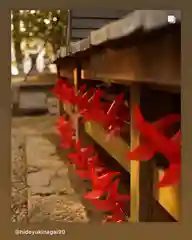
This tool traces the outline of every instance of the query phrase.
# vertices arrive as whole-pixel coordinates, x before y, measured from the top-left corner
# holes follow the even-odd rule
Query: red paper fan
[[[78,170],[76,170],[76,174],[80,176],[82,179],[86,179],[91,181],[92,179],[91,168],[94,168],[96,172],[97,175],[100,176],[108,172],[108,168],[107,170],[104,166],[103,167],[99,160],[97,155],[91,157],[90,158],[89,156],[86,168]]]
[[[120,174],[119,172],[107,172],[101,175],[99,175],[96,171],[96,170],[92,165],[90,168],[90,173],[92,185],[92,191],[91,191],[84,195],[85,198],[90,200],[91,199],[99,198],[100,197],[107,192],[108,188],[111,183],[112,179]]]
[[[108,195],[106,199],[104,200],[100,200],[98,196],[93,194],[92,196],[88,195],[87,194],[86,198],[89,199],[96,208],[101,211],[108,212],[110,211],[111,213],[106,219],[106,221],[116,222],[120,222],[124,221],[125,217],[125,212],[124,214],[123,207],[125,202],[130,200],[130,196],[126,194],[124,195],[122,195],[118,193],[118,189],[119,179],[117,179],[109,186],[108,187]]]
[[[65,82],[64,80],[60,79],[58,81],[57,79],[55,86],[51,91],[54,95],[55,94],[60,100],[61,95],[62,87]]]
[[[73,136],[74,134],[74,130],[71,123],[72,122],[66,121],[64,117],[60,117],[57,123],[58,127],[59,134],[61,137],[61,145],[59,145],[63,148],[71,148],[73,146],[74,142]]]
[[[134,113],[134,120],[135,126],[140,133],[142,137],[142,141],[140,145],[135,149],[131,152],[128,153],[128,159],[143,161],[149,160],[153,157],[156,152],[160,152],[167,158],[170,163],[170,169],[165,171],[165,177],[163,182],[169,184],[174,184],[179,181],[178,174],[181,162],[180,134],[180,130],[175,136],[170,139],[163,134],[168,127],[177,122],[180,121],[180,114],[171,114],[153,123],[148,123],[150,122],[145,121],[142,115],[138,106],[136,106]],[[165,186],[166,184],[161,183],[159,186]]]
[[[75,152],[68,155],[68,157],[75,165],[77,169],[86,169],[88,168],[89,160],[91,154],[94,154],[94,150],[92,146],[88,146],[84,148],[83,149],[79,140],[75,145]]]

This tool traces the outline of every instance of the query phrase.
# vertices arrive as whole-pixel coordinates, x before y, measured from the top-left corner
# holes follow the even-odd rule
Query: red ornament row
[[[70,121],[66,121],[62,116],[58,122],[58,128],[62,141],[61,146],[65,148],[72,147],[74,148],[74,152],[67,155],[68,159],[74,164],[76,174],[81,178],[85,180],[89,180],[92,185],[92,190],[83,196],[84,198],[88,200],[99,210],[105,212],[110,212],[110,214],[106,214],[106,218],[105,221],[120,222],[125,221],[125,216],[124,209],[125,201],[129,200],[129,195],[119,195],[118,190],[119,178],[114,181],[114,177],[115,177],[121,174],[118,172],[112,172],[107,168],[100,162],[96,153],[92,146],[88,146],[85,148],[83,148],[80,141],[76,142],[72,137],[74,133]],[[101,200],[102,197],[105,197],[105,199]]]
[[[104,166],[100,162],[92,146],[87,146],[86,148],[82,148],[80,141],[76,143],[73,137],[74,135],[74,130],[70,121],[66,121],[62,116],[58,122],[58,127],[59,133],[62,139],[61,147],[66,148],[74,147],[75,151],[67,156],[76,167],[76,172],[81,178],[86,179],[92,182],[92,191],[87,193],[84,197],[93,203],[95,207],[99,210],[106,212],[110,211],[112,214],[107,216],[106,221],[122,222],[125,218],[124,210],[124,204],[130,199],[130,195],[122,195],[118,193],[119,178],[113,181],[113,178],[121,174],[117,172],[111,172]],[[176,122],[180,121],[180,114],[171,114],[153,123],[145,121],[140,111],[139,106],[136,105],[134,111],[134,123],[136,128],[140,133],[142,137],[142,143],[135,149],[127,153],[127,160],[150,161],[156,152],[160,152],[169,160],[170,166],[165,172],[163,177],[158,184],[158,187],[164,187],[179,183],[180,179],[181,163],[181,149],[180,145],[181,131],[179,131],[173,136],[169,138],[164,135],[167,128]],[[121,94],[110,104],[101,104],[101,97],[104,93],[100,90],[96,89],[91,89],[87,92],[85,91],[86,85],[82,86],[76,95],[74,88],[69,85],[66,81],[58,80],[54,89],[53,90],[54,94],[65,104],[75,104],[78,109],[79,115],[86,121],[92,120],[97,122],[102,125],[104,129],[108,131],[108,135],[113,136],[119,134],[124,123],[129,117],[127,111],[122,103],[123,101],[123,94]],[[104,200],[99,199],[104,196],[106,196]]]

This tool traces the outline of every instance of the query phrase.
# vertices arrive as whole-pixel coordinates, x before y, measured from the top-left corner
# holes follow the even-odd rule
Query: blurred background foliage
[[[11,17],[12,21],[11,25],[12,39],[12,45],[14,49],[15,61],[19,65],[22,61],[25,49],[30,47],[34,46],[34,48],[39,48],[40,42],[41,41],[45,47],[47,54],[55,54],[60,45],[65,43],[67,27],[67,10],[42,11],[40,10],[13,10],[11,13]],[[24,50],[22,47],[22,44],[26,46]]]

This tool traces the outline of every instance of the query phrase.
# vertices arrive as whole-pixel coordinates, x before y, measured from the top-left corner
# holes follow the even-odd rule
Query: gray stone
[[[55,167],[56,168],[61,167],[63,166],[63,162],[60,159],[55,153],[56,153],[56,147],[47,139],[45,137],[36,135],[37,136],[28,136],[26,139],[26,150],[27,160],[27,164],[31,166],[35,166],[39,168],[51,168]]]
[[[55,177],[51,179],[51,183],[50,184],[52,188],[53,188],[56,193],[66,194],[70,194],[74,193],[74,191],[71,187],[69,180],[67,177],[63,178],[59,177]]]
[[[26,110],[33,109],[47,109],[47,97],[45,93],[41,92],[30,92],[20,91],[19,102],[19,107],[22,109],[28,109]]]
[[[54,170],[48,169],[44,169],[46,170],[42,170],[36,173],[32,173],[28,174],[27,181],[28,186],[45,186],[49,185],[50,182],[52,177],[54,176],[55,172]]]

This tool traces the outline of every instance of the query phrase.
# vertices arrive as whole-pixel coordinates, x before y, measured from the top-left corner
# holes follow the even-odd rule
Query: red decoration
[[[99,197],[100,196],[94,195],[91,196],[87,194],[85,197],[91,201],[95,207],[99,210],[107,212],[111,211],[111,214],[106,217],[105,221],[116,222],[121,222],[125,220],[125,216],[124,209],[123,211],[126,202],[130,200],[130,196],[126,194],[124,195],[119,194],[118,191],[119,179],[117,179],[109,186],[108,187],[108,195],[106,199],[104,200],[100,200]]]
[[[83,116],[85,121],[89,121],[92,120],[100,123],[109,133],[107,139],[114,135],[119,135],[122,127],[124,124],[123,120],[128,118],[127,110],[125,114],[125,108],[122,108],[123,93],[116,97],[112,104],[101,104],[100,98],[105,93],[99,89],[95,90],[92,88],[85,93],[86,85],[82,86],[76,96],[74,88],[67,83],[67,81],[59,80],[56,82],[56,86],[53,91],[56,95],[63,103],[68,104],[68,103],[72,104],[76,104],[78,108],[79,114]],[[120,113],[120,117],[118,119],[118,113]],[[93,95],[94,90],[96,91]],[[91,98],[90,97],[93,94]]]
[[[66,121],[64,117],[60,117],[57,123],[58,127],[59,135],[60,135],[62,140],[61,145],[61,147],[66,148],[71,148],[73,146],[74,142],[73,136],[74,134],[74,130],[70,121]]]
[[[74,104],[76,103],[75,100],[76,97],[74,87],[70,86],[66,80],[62,80],[60,79],[56,81],[56,85],[55,86],[52,90],[52,91],[58,98],[60,100],[64,103],[70,104]]]
[[[98,210],[112,212],[105,219],[106,222],[123,222],[125,218],[124,209],[125,203],[130,199],[129,195],[122,195],[118,193],[118,189],[119,179],[112,182],[113,178],[119,175],[119,172],[109,172],[109,170],[100,163],[97,155],[95,155],[94,150],[91,146],[82,147],[80,141],[75,144],[73,137],[74,131],[70,121],[66,121],[64,117],[61,117],[58,121],[58,129],[62,139],[61,146],[67,148],[75,145],[75,152],[69,155],[70,160],[76,165],[76,172],[81,178],[90,180],[92,183],[92,190],[83,196],[93,203]],[[180,121],[180,114],[171,114],[155,122],[151,123],[145,121],[138,106],[136,104],[134,112],[134,121],[136,129],[140,132],[142,138],[141,145],[128,154],[128,159],[132,159],[140,161],[146,161],[151,160],[155,153],[158,152],[162,153],[168,160],[170,164],[169,168],[165,170],[164,175],[158,184],[158,187],[164,187],[178,183],[180,179],[181,165],[181,150],[180,145],[181,131],[172,137],[168,137],[164,134],[167,128],[176,122]],[[123,93],[116,97],[112,104],[105,103],[101,105],[101,97],[103,96],[104,92],[100,90],[91,89],[86,92],[86,85],[82,86],[77,94],[76,93],[74,88],[68,84],[66,80],[59,80],[56,83],[55,87],[52,91],[64,104],[76,104],[80,115],[84,118],[84,121],[95,121],[102,125],[107,132],[107,139],[109,139],[113,136],[119,135],[124,124],[129,121],[129,113],[127,108],[122,104],[124,96]],[[107,195],[106,200],[101,200],[100,197],[104,196]]]
[[[143,143],[131,152],[128,153],[128,159],[132,159],[141,161],[150,160],[156,152],[160,152],[169,160],[170,164],[169,169],[165,171],[166,175],[165,176],[158,186],[159,187],[175,184],[179,182],[179,172],[181,161],[180,135],[180,132],[170,139],[162,134],[166,129],[168,127],[176,122],[180,121],[180,114],[171,114],[163,118],[156,122],[152,123],[145,121],[142,115],[138,106],[135,106],[134,116],[134,120],[135,126],[140,133],[143,138]]]
[[[94,168],[96,172],[99,176],[108,172],[108,169],[107,169],[103,166],[102,165],[98,159],[98,157],[96,154],[95,156],[89,157],[87,162],[88,164],[87,163],[87,167],[86,169],[76,170],[77,176],[78,174],[81,178],[86,179],[91,181],[92,179],[92,175],[91,168]]]
[[[88,146],[84,148],[81,145],[80,141],[78,141],[75,145],[75,152],[68,155],[68,157],[75,165],[77,169],[87,169],[88,167],[88,160],[90,156],[91,155],[95,152],[94,151],[93,147],[89,146]]]
[[[89,100],[91,95],[93,94],[94,90],[93,88],[87,91],[88,92],[84,92],[85,90],[85,85],[83,85],[80,89],[77,96],[76,97],[76,102],[78,109],[80,115],[84,114],[88,109],[89,107]]]
[[[119,172],[110,172],[108,171],[102,174],[97,173],[97,172],[94,166],[90,166],[90,179],[92,183],[92,190],[83,196],[88,199],[93,199],[101,197],[102,195],[106,193],[106,191],[107,191],[112,179],[120,174]]]
[[[122,102],[124,95],[122,94],[116,97],[112,104],[107,103],[101,104],[100,99],[103,94],[103,91],[97,89],[91,100],[87,109],[88,110],[84,112],[83,116],[85,121],[91,121],[89,120],[95,121],[99,123],[109,132],[109,136],[115,135],[119,135],[121,129],[124,124],[124,119],[128,119],[129,119],[129,115],[127,110],[125,113],[125,108],[122,108]],[[120,110],[120,118],[118,118],[118,113]],[[119,119],[122,117],[123,119]]]
[[[116,98],[109,108],[107,112],[107,114],[105,122],[105,127],[108,133],[106,139],[107,141],[111,139],[111,137],[120,135],[123,125],[129,121],[129,112],[128,110],[122,102],[124,95],[122,94]]]
[[[66,104],[75,104],[76,102],[76,98],[75,91],[74,87],[70,86],[68,83],[64,83],[62,86],[61,93],[61,101]]]
[[[56,96],[57,97],[60,99],[61,99],[61,95],[62,87],[65,82],[64,80],[60,79],[56,81],[55,87],[51,90]]]
[[[120,94],[120,95],[116,97],[116,98],[113,102],[108,110],[107,115],[106,122],[107,126],[112,125],[116,118],[118,112],[123,100],[124,96],[124,94]]]
[[[89,103],[87,108],[85,112],[82,115],[85,121],[96,121],[100,123],[102,123],[103,120],[105,116],[105,114],[102,108],[102,103],[101,105],[100,99],[103,94],[103,91],[99,90],[96,90],[92,97],[89,99]]]

